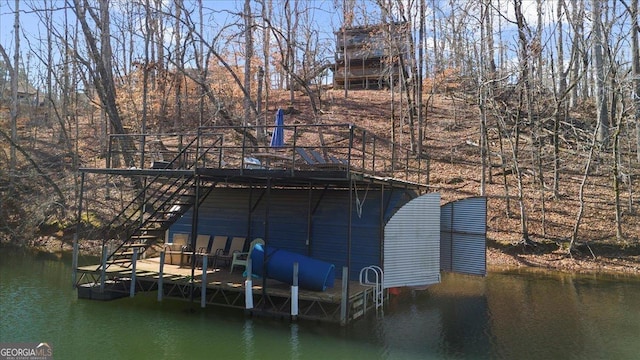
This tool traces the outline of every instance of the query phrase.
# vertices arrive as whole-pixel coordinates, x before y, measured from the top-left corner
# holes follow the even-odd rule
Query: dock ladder
[[[383,289],[384,279],[384,274],[382,269],[378,266],[374,265],[369,266],[365,267],[360,271],[360,284],[365,286],[369,286],[373,287],[373,293],[374,301],[376,309],[382,307],[384,303],[384,293]],[[365,306],[366,309],[366,303]]]

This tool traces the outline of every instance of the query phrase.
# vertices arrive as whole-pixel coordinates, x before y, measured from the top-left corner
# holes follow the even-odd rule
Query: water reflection
[[[299,345],[299,341],[298,334],[299,328],[298,324],[291,324],[290,328],[291,330],[290,341],[289,341],[291,348],[290,352],[290,356],[289,358],[293,360],[296,360],[300,359]]]
[[[152,358],[157,359],[193,358],[252,359],[482,359],[490,358],[509,359],[635,359],[640,352],[640,279],[619,278],[600,276],[574,276],[551,273],[492,273],[486,278],[445,275],[442,283],[423,291],[406,292],[392,299],[382,314],[373,312],[347,328],[310,322],[291,323],[271,318],[246,318],[241,310],[209,307],[201,310],[198,303],[193,304],[167,299],[157,303],[154,293],[108,302],[78,300],[70,285],[70,258],[35,254],[25,251],[0,249],[0,341],[45,341],[53,344],[55,358],[80,359]]]
[[[254,348],[254,344],[253,337],[254,339],[253,320],[248,318],[244,323],[243,332],[243,337],[244,343],[243,341],[244,347],[243,345],[244,357],[246,359],[255,359]]]

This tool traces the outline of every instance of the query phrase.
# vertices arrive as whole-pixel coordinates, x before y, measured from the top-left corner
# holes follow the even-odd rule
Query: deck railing
[[[129,142],[138,144],[138,149],[131,150],[130,154],[139,169],[157,168],[178,169],[207,168],[212,169],[286,169],[294,172],[298,170],[332,171],[339,170],[426,184],[428,177],[426,159],[417,157],[410,149],[394,143],[367,130],[350,124],[338,125],[286,125],[281,127],[283,138],[282,146],[275,147],[270,145],[271,138],[276,131],[276,126],[256,126],[238,127],[226,126],[202,127],[193,133],[171,134],[143,134],[111,135],[106,168],[125,168],[124,162],[114,160],[122,156],[122,152],[116,144],[125,137],[130,137]]]

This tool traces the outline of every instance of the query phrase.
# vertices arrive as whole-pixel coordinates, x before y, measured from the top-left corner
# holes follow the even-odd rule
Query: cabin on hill
[[[113,135],[105,168],[80,168],[83,189],[88,177],[93,177],[91,183],[107,183],[106,189],[82,192],[79,219],[99,207],[113,206],[119,213],[106,228],[118,230],[104,239],[101,262],[80,266],[74,254],[74,280],[79,297],[106,300],[147,291],[157,291],[158,299],[169,297],[210,305],[240,308],[252,314],[268,313],[284,317],[311,319],[346,324],[383,305],[392,287],[425,287],[439,282],[441,270],[485,275],[486,199],[473,198],[441,206],[439,193],[429,192],[427,160],[416,158],[410,150],[354,125],[281,125],[270,127],[271,143],[261,144],[255,141],[256,127],[205,127],[192,134],[128,135],[130,144],[139,144],[139,149],[128,150],[140,165],[132,168],[115,167],[110,159],[122,155],[116,148],[124,135]],[[104,196],[112,184],[117,184],[119,196]]]
[[[25,80],[19,79],[18,83],[17,92],[17,96],[18,104],[25,105],[33,105],[37,104],[37,96],[38,92],[36,88],[35,88]],[[12,91],[10,82],[0,81],[0,103],[10,104],[12,97]]]
[[[350,89],[380,89],[389,85],[391,75],[397,79],[400,77],[399,71],[401,64],[400,58],[408,55],[408,47],[407,43],[408,27],[406,23],[397,22],[367,26],[341,28],[335,32],[336,40],[335,66],[334,73],[334,87],[346,87]]]

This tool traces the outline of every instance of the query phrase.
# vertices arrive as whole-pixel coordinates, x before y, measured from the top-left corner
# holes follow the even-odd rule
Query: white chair
[[[256,244],[264,245],[264,240],[261,238],[255,238],[250,244],[248,252],[245,253],[241,252],[237,252],[233,253],[232,261],[230,267],[230,273],[232,272],[235,266],[243,266],[246,268],[252,252]]]

